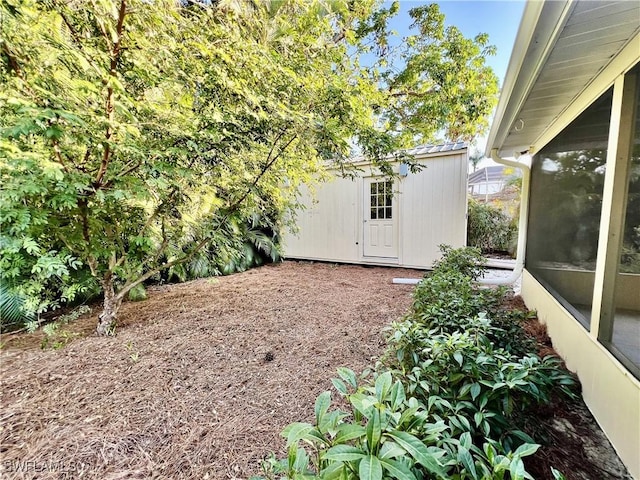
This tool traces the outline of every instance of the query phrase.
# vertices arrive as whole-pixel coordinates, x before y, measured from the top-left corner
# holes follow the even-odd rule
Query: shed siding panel
[[[358,230],[358,203],[360,199],[360,189],[356,181],[340,178],[336,178],[328,182],[317,186],[316,191],[317,202],[313,202],[312,198],[308,190],[303,190],[303,203],[307,208],[297,213],[296,224],[298,228],[298,233],[285,232],[284,239],[286,256],[292,258],[304,258],[348,262],[355,262],[359,260]]]
[[[438,245],[443,243],[457,247],[464,246],[466,239],[466,202],[467,158],[465,153],[457,155],[431,159],[426,162],[426,169],[417,174],[411,174],[401,181],[402,196],[402,211],[400,231],[402,258],[401,262],[403,266],[430,267],[440,256]]]

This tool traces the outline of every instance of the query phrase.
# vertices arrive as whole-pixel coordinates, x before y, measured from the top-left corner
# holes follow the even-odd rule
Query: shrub
[[[499,209],[490,205],[481,203],[470,198],[468,206],[467,243],[469,246],[478,247],[483,253],[502,252],[514,252],[514,247],[517,240],[517,226],[514,220],[510,218]]]
[[[533,345],[532,340],[525,334],[522,324],[527,315],[523,312],[501,308],[507,291],[505,287],[483,287],[477,284],[476,280],[483,275],[485,259],[478,249],[470,247],[456,249],[446,246],[441,246],[442,258],[434,264],[434,269],[415,287],[412,306],[404,320],[417,323],[416,328],[436,331],[440,333],[451,333],[477,327],[475,320],[480,314],[487,318],[488,328],[482,333],[498,346],[512,353],[521,353],[530,351]],[[491,312],[489,319],[487,312]]]
[[[315,423],[292,423],[281,433],[287,438],[288,454],[286,459],[279,460],[272,458],[263,465],[266,478],[369,479],[395,478],[400,479],[433,479],[526,478],[522,458],[537,451],[538,445],[524,445],[514,452],[507,452],[497,443],[490,440],[477,448],[469,433],[453,436],[448,425],[430,413],[430,406],[413,397],[407,397],[404,384],[387,371],[377,376],[374,381],[358,386],[355,374],[349,369],[340,369],[340,378],[333,381],[335,386],[348,403],[348,410],[329,410],[331,403],[330,392],[323,392],[315,402]]]
[[[445,420],[454,436],[467,432],[474,438],[491,438],[499,442],[509,452],[524,441],[534,443],[532,439],[518,428],[519,418],[533,405],[548,402],[552,390],[559,387],[571,396],[569,387],[574,384],[573,378],[559,368],[561,362],[555,357],[540,358],[532,354],[518,356],[494,345],[487,334],[493,330],[489,319],[482,315],[467,322],[463,331],[440,333],[436,330],[425,330],[421,325],[408,321],[395,325],[395,330],[390,342],[390,348],[395,354],[395,362],[388,362],[386,368],[395,368],[396,374],[407,388],[407,392],[431,406],[430,413]]]

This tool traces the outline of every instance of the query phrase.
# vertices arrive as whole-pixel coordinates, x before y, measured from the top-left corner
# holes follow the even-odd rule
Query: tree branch
[[[90,238],[88,220],[88,207],[86,198],[81,198],[78,202],[82,223],[82,231],[83,239],[85,240],[87,249],[91,248],[90,247]]]
[[[105,108],[108,123],[106,128],[104,150],[100,167],[94,183],[96,189],[102,187],[102,181],[107,170],[111,157],[112,152],[110,144],[110,141],[113,134],[112,125],[114,118],[114,91],[112,82],[108,80],[107,94],[105,104]],[[126,0],[121,0],[116,28],[116,39],[111,52],[111,56],[109,76],[113,78],[116,76],[117,67],[121,50],[121,45],[123,29],[124,19],[126,15]]]
[[[129,174],[138,169],[143,163],[144,162],[140,161],[132,165],[132,166],[116,175],[116,176],[105,183],[103,184],[104,188],[107,188],[111,186],[117,178],[120,178]]]
[[[23,77],[21,68],[17,58],[10,50],[7,42],[3,40],[2,45],[2,51],[6,56],[9,62],[11,69],[15,72],[18,77],[22,79]]]
[[[394,97],[403,97],[403,96],[420,98],[421,97],[425,95],[428,95],[437,91],[433,86],[424,92],[410,91],[408,91],[388,92],[389,96]]]
[[[68,18],[63,11],[65,5],[61,5],[57,2],[55,2],[55,5],[60,5],[61,8],[58,11],[59,14],[70,33],[73,40],[77,45],[85,58],[91,66],[100,76],[101,74],[101,69],[97,65],[94,59],[87,55],[87,49],[83,47],[81,37],[71,23]]]
[[[53,146],[54,152],[58,161],[62,166],[65,172],[69,175],[70,171],[67,166],[62,157],[60,149],[58,140],[53,139]]]
[[[116,299],[123,299],[124,297],[129,291],[161,271],[169,268],[175,265],[185,262],[191,258],[205,246],[211,239],[208,237],[203,239],[197,244],[193,250],[183,256],[163,264],[149,271],[134,281],[125,284],[116,296]]]
[[[285,131],[282,131],[274,141],[266,162],[258,176],[254,180],[245,193],[236,201],[231,205],[227,211],[231,213],[236,210],[239,206],[249,195],[256,186],[260,180],[275,163],[282,154],[297,137],[297,134],[293,136],[283,147],[281,147],[277,155],[270,159],[276,144],[280,138],[284,135]]]

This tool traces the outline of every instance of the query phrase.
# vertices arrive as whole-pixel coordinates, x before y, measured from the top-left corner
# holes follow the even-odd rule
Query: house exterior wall
[[[523,275],[522,295],[528,307],[537,310],[539,319],[545,323],[555,348],[582,383],[584,400],[634,478],[640,479],[640,316],[638,307],[640,275],[636,241],[629,233],[637,227],[638,169],[640,162],[640,105],[638,101],[640,69],[640,25],[637,21],[640,5],[636,2],[548,1],[527,3],[487,145],[499,157],[508,157],[527,152],[533,156],[529,203],[526,269]],[[601,100],[608,102],[607,110],[598,110]],[[588,168],[572,168],[571,162]]]
[[[364,256],[363,237],[364,207],[365,203],[364,178],[378,175],[367,165],[362,166],[364,171],[354,180],[334,176],[331,180],[316,187],[315,198],[307,188],[302,193],[301,202],[306,208],[297,212],[295,222],[298,231],[285,231],[283,241],[286,258],[421,268],[430,268],[440,256],[438,245],[447,244],[456,247],[464,246],[466,241],[467,181],[467,150],[460,150],[445,154],[416,159],[426,166],[419,173],[409,173],[395,181],[398,249],[398,258]]]
[[[540,321],[545,324],[555,349],[565,361],[568,368],[577,374],[582,385],[582,394],[585,402],[634,478],[640,478],[640,410],[640,382],[597,340],[597,333],[587,331],[576,320],[545,287],[538,282],[526,269],[523,274],[521,294],[528,308],[536,310]]]
[[[523,281],[522,295],[528,307],[537,310],[539,318],[546,325],[554,346],[571,371],[576,372],[582,384],[585,402],[634,478],[640,478],[640,347],[640,278],[638,256],[623,253],[623,244],[630,253],[635,247],[629,231],[638,228],[638,218],[631,192],[637,192],[638,178],[633,172],[640,163],[640,57],[631,70],[618,76],[610,87],[546,145],[540,145],[533,158],[526,265]],[[566,160],[579,160],[580,165],[593,156],[601,165],[595,169],[579,169]],[[607,129],[597,131],[589,121],[590,109],[596,113],[593,118]],[[586,186],[597,187],[598,194],[583,196]],[[604,99],[610,104],[605,113],[600,113],[599,106]],[[553,209],[554,204],[561,205],[561,210]],[[561,235],[574,232],[574,237]],[[547,188],[540,188],[546,181]],[[597,162],[589,162],[592,168]]]

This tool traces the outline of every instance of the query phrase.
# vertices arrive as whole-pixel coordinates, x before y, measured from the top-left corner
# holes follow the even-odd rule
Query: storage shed
[[[393,180],[384,177],[367,161],[355,161],[361,173],[354,179],[340,177],[335,171],[331,180],[318,186],[314,196],[305,190],[301,203],[305,206],[296,215],[297,231],[285,232],[284,245],[286,258],[418,268],[430,268],[440,256],[439,245],[464,246],[466,242],[467,184],[468,157],[466,144],[460,142],[419,147],[406,151],[424,166],[420,172],[411,173],[399,161],[393,164],[394,171],[401,175]]]

